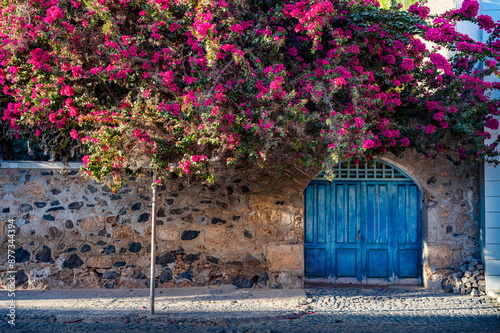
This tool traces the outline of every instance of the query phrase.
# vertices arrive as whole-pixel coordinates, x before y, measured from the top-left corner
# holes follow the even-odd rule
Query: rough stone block
[[[87,259],[87,267],[99,268],[103,268],[111,266],[110,265],[108,258],[103,256],[94,256],[96,257],[91,257]]]
[[[159,228],[158,231],[158,238],[161,240],[172,240],[170,241],[178,240],[179,236],[179,232],[174,230],[168,230],[163,228]]]
[[[288,270],[303,271],[303,246],[298,244],[296,245],[267,245],[267,251],[268,267],[269,271],[279,271]]]
[[[282,214],[280,211],[274,210],[267,210],[262,213],[263,222],[266,224],[277,224],[281,223],[282,219]]]
[[[256,235],[258,239],[260,237],[267,238],[276,238],[278,226],[276,225],[268,225],[270,226],[261,227],[257,227],[256,231]]]
[[[82,229],[87,230],[93,229],[97,228],[97,224],[94,218],[86,218],[82,220],[81,225],[80,225]]]

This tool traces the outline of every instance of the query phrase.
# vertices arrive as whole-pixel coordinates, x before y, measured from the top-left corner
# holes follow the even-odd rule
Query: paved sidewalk
[[[497,302],[487,296],[473,297],[425,290],[421,288],[309,288],[301,290],[236,289],[232,286],[159,289],[155,308],[161,315],[149,316],[149,290],[40,290],[20,291],[16,292],[16,327],[0,321],[0,332],[190,332],[337,332],[455,332],[459,331],[474,332],[500,332],[500,308]],[[7,291],[0,291],[0,317],[6,319]]]

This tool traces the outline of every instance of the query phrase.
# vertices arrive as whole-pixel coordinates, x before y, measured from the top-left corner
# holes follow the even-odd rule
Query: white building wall
[[[500,290],[500,167],[495,167],[486,163],[484,167],[484,211],[483,225],[481,229],[481,243],[483,247],[482,252],[485,263],[486,290]],[[500,21],[500,0],[483,0],[481,7],[481,14],[489,15],[496,21]],[[468,27],[469,29],[477,31],[470,36],[486,42],[489,36],[486,32],[481,33],[477,33],[478,30],[473,27]],[[490,130],[493,140],[500,134],[499,130],[494,131]],[[494,91],[491,97],[500,98],[500,91]],[[492,76],[489,81],[499,80],[499,78]]]

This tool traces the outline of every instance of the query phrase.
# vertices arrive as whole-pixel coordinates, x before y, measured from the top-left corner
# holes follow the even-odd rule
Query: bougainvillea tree
[[[38,138],[39,144],[57,153],[80,147],[85,149],[84,172],[99,180],[112,179],[117,186],[126,176],[146,166],[182,174],[198,174],[211,181],[219,170],[240,163],[271,161],[282,164],[322,165],[325,169],[346,159],[354,163],[390,152],[400,156],[408,149],[415,149],[430,158],[442,153],[457,163],[493,159],[497,154],[496,143],[484,144],[491,136],[488,130],[498,128],[499,101],[490,98],[490,92],[500,84],[485,81],[488,76],[499,73],[500,51],[500,25],[487,16],[478,14],[479,4],[474,0],[465,0],[461,8],[431,17],[425,3],[415,3],[406,12],[397,7],[382,9],[376,0],[289,1],[285,0],[3,0],[0,10],[0,83],[11,100],[2,117],[19,133]],[[471,21],[491,35],[486,43],[477,42],[455,30],[458,21]],[[452,53],[446,58],[445,48]]]

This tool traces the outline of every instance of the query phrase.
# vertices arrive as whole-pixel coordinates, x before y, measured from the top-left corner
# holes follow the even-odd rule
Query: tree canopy
[[[432,17],[424,3],[416,3],[404,11],[398,6],[383,10],[376,0],[285,1],[281,0],[2,0],[0,11],[0,83],[9,99],[2,120],[19,134],[31,137],[43,148],[59,155],[84,149],[84,172],[98,180],[112,179],[113,186],[119,186],[128,175],[150,165],[155,169],[184,174],[198,174],[210,181],[223,169],[243,162],[316,165],[327,169],[340,161],[348,160],[354,163],[387,153],[402,154],[408,149],[415,149],[430,158],[442,153],[456,163],[495,159],[499,140],[486,144],[491,135],[487,129],[498,129],[499,101],[490,97],[491,90],[500,88],[500,84],[487,82],[487,76],[499,74],[500,50],[500,25],[485,15],[478,15],[479,4],[474,0],[464,0],[463,7]],[[454,29],[458,21],[471,21],[491,35],[486,43],[475,41]],[[450,59],[443,56],[442,48],[452,51]]]

